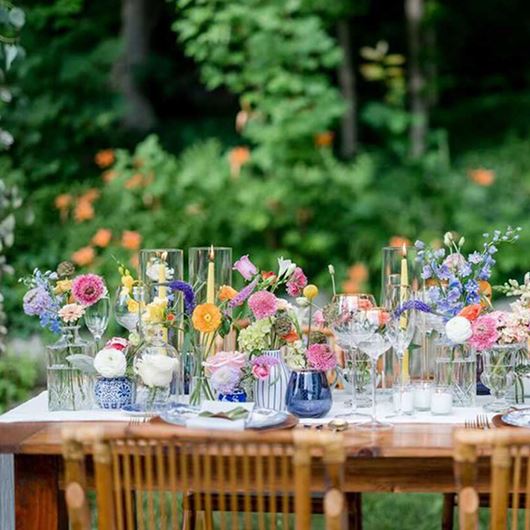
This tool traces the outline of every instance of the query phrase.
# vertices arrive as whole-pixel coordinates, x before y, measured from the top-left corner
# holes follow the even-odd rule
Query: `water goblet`
[[[95,303],[89,306],[85,309],[84,320],[87,327],[93,337],[95,342],[96,350],[99,350],[99,342],[103,336],[108,326],[110,315],[110,299],[106,296]]]
[[[355,426],[358,430],[378,431],[391,429],[393,425],[377,420],[376,409],[376,396],[377,380],[376,367],[378,358],[388,350],[391,346],[390,338],[388,334],[387,325],[390,315],[386,309],[379,307],[378,306],[358,314],[355,322],[354,327],[363,329],[359,333],[360,336],[362,333],[364,338],[360,339],[358,345],[360,350],[368,355],[371,359],[372,397],[372,408],[371,419]]]
[[[126,288],[119,287],[116,293],[114,305],[114,316],[116,321],[130,333],[137,329],[139,318],[139,314],[136,308],[136,303],[134,299]]]
[[[507,344],[505,345],[495,345],[481,352],[483,363],[483,371],[480,377],[483,384],[490,389],[493,399],[492,401],[484,405],[484,409],[490,412],[502,412],[511,407],[506,398],[506,391],[513,383],[515,376],[515,362],[516,354],[523,346],[519,344]]]

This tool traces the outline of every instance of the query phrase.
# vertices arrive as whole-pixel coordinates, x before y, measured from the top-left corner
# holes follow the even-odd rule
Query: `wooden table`
[[[351,429],[344,433],[347,447],[346,478],[346,490],[352,492],[455,492],[452,457],[454,425],[438,424],[398,424],[392,430],[381,433],[365,433]],[[64,501],[61,491],[61,431],[64,426],[75,427],[86,423],[26,423],[0,424],[0,453],[13,453],[15,462],[15,509],[17,530],[67,530]],[[479,474],[479,488],[487,492],[488,474],[488,463],[484,458]],[[106,426],[123,425],[106,422]]]

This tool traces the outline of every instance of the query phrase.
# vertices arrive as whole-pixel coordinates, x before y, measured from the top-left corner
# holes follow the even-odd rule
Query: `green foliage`
[[[8,409],[14,405],[28,398],[37,381],[37,370],[34,361],[27,358],[11,356],[0,357],[0,413]]]

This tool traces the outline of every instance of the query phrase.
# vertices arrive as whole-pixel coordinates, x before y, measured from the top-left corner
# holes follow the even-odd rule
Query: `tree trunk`
[[[337,24],[337,28],[338,40],[343,52],[343,60],[338,70],[338,79],[342,95],[347,105],[347,107],[341,121],[341,139],[340,152],[343,158],[349,158],[353,156],[358,149],[357,112],[357,101],[355,81],[355,76],[353,66],[351,35],[348,20],[340,20]]]
[[[153,108],[150,102],[141,91],[136,80],[136,70],[145,63],[149,53],[149,43],[150,29],[147,18],[147,0],[122,0],[122,28],[121,33],[124,51],[115,68],[115,73],[117,84],[125,100],[125,110],[123,118],[124,125],[129,128],[144,131],[151,129],[155,122],[155,116]]]
[[[428,110],[425,92],[425,79],[422,71],[420,54],[421,52],[421,27],[424,11],[423,0],[405,0],[405,11],[407,22],[409,54],[409,92],[411,105],[412,123],[410,129],[410,153],[413,158],[418,158],[424,153],[426,144],[426,136],[428,128]]]

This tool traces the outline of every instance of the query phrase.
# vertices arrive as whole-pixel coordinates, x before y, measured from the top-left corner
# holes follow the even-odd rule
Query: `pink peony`
[[[242,275],[245,280],[250,280],[257,274],[258,270],[256,266],[252,263],[247,255],[240,257],[240,259],[234,263],[233,269],[238,271]]]
[[[311,344],[307,351],[307,359],[310,367],[317,370],[324,371],[332,370],[336,367],[337,363],[336,355],[328,344]]]
[[[252,366],[252,374],[255,378],[263,380],[268,378],[270,374],[270,371],[269,366],[261,364],[256,364]]]
[[[485,314],[476,319],[472,324],[472,331],[473,333],[468,343],[478,351],[482,351],[487,349],[494,345],[499,337],[499,334],[497,328],[499,321],[493,314]]]
[[[304,288],[307,285],[308,281],[303,271],[300,267],[296,267],[290,279],[286,285],[287,289],[287,293],[291,296],[296,297],[301,296]]]
[[[262,290],[251,295],[248,300],[248,305],[257,320],[270,317],[274,315],[278,308],[278,302],[274,294],[267,291]]]
[[[227,367],[240,370],[243,368],[246,362],[246,355],[237,351],[220,351],[203,362],[203,366],[204,366],[208,375],[211,375],[220,369]]]
[[[100,276],[93,274],[78,275],[73,281],[72,286],[72,293],[75,301],[85,306],[91,306],[97,302],[106,295],[107,292],[104,281]]]
[[[128,346],[129,343],[127,339],[120,337],[113,337],[109,340],[108,340],[104,347],[104,349],[115,349],[120,351],[124,351]]]

